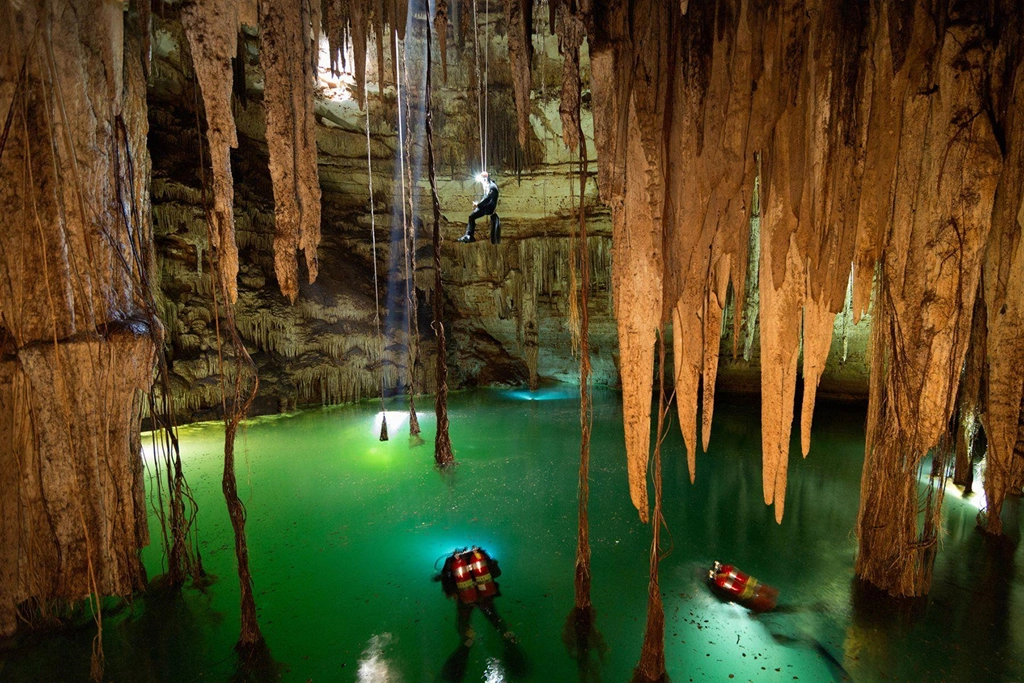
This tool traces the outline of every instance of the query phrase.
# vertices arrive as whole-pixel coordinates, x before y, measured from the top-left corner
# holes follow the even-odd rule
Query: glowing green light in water
[[[479,612],[471,618],[477,637],[467,662],[466,681],[576,681],[577,672],[560,639],[573,599],[579,419],[577,400],[519,400],[517,392],[485,390],[453,394],[449,405],[458,468],[447,476],[433,468],[433,419],[424,413],[424,446],[415,447],[395,428],[390,443],[377,441],[379,402],[333,407],[250,421],[238,436],[239,491],[248,508],[247,532],[261,626],[286,681],[434,681],[459,643],[455,605],[432,579],[442,559],[456,547],[480,545],[501,563],[499,612],[519,638],[531,673],[515,678],[498,635]],[[909,629],[905,619],[867,620],[850,603],[863,446],[863,412],[820,405],[809,458],[792,453],[786,519],[778,526],[761,499],[758,407],[718,397],[711,453],[699,455],[698,482],[690,486],[679,431],[672,431],[663,449],[668,554],[661,564],[668,674],[676,681],[829,681],[844,667],[860,683],[883,680],[1024,681],[1024,626],[1011,616],[1024,601],[1024,588],[1012,558],[993,563],[982,535],[975,533],[973,507],[946,505],[947,529],[936,565],[933,598],[942,608],[929,610]],[[221,425],[210,423],[180,429],[184,467],[199,506],[199,532],[204,565],[218,579],[204,592],[186,588],[181,599],[148,596],[104,620],[108,677],[117,681],[229,680],[238,630],[238,591],[230,529],[220,488],[223,440]],[[618,395],[598,390],[595,394],[590,521],[594,602],[598,627],[609,647],[600,669],[601,681],[627,681],[639,655],[645,617],[650,529],[639,522],[629,500]],[[83,680],[87,676],[92,627],[40,640],[30,646],[0,651],[0,678],[10,682]],[[718,601],[706,588],[706,571],[716,557],[780,589],[780,611],[755,617],[739,606]],[[163,570],[156,518],[143,558],[151,578]]]

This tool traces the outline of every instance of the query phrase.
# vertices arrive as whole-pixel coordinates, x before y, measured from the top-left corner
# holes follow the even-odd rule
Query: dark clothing
[[[457,607],[457,629],[459,634],[465,639],[471,627],[470,619],[475,605],[481,611],[492,625],[503,635],[508,631],[507,625],[497,612],[492,598],[485,598],[473,604],[467,604],[460,601]]]
[[[467,557],[470,553],[463,550],[455,553],[447,558],[440,573],[434,579],[441,582],[442,589],[446,596],[457,600],[457,630],[466,639],[471,629],[470,620],[474,607],[479,608],[494,627],[504,636],[509,633],[507,625],[497,613],[493,598],[500,595],[500,590],[493,596],[477,595],[474,590],[471,602],[466,602],[460,594],[457,585],[453,564],[457,555]],[[501,570],[496,560],[492,558],[482,549],[474,548],[471,552],[478,552],[486,561],[487,571],[492,579],[501,575]],[[497,590],[497,583],[492,584]]]
[[[517,639],[496,610],[494,599],[500,592],[494,579],[501,575],[501,570],[497,562],[479,547],[458,549],[447,558],[440,573],[433,578],[440,583],[445,595],[456,600],[457,619],[456,626],[461,642],[445,662],[441,672],[441,680],[457,683],[463,680],[468,662],[470,649],[475,641],[475,634],[472,628],[471,619],[474,609],[478,608],[501,635],[504,642],[506,664],[510,673],[518,679],[525,677],[529,670]],[[495,200],[497,195],[496,187],[491,183]]]
[[[477,219],[488,215],[493,214],[493,209],[489,211],[482,210],[479,206],[469,215],[466,231],[466,235],[474,236],[475,232],[476,222]]]
[[[486,195],[477,205],[473,211],[469,216],[467,225],[466,234],[473,237],[475,230],[475,224],[477,219],[495,213],[499,195],[498,187],[494,181],[489,181]]]
[[[489,180],[487,192],[484,198],[477,205],[476,210],[482,212],[481,215],[488,215],[494,212],[497,205],[499,194],[498,188],[495,182]]]
[[[441,571],[438,575],[434,577],[434,581],[439,581],[446,596],[452,598],[458,598],[458,593],[455,575],[454,576],[453,565],[456,555],[465,554],[464,551],[458,551],[446,559]],[[497,560],[490,557],[483,549],[478,549],[484,555],[490,575],[493,579],[500,577],[502,572]],[[500,588],[496,583],[494,584],[498,591],[495,597],[500,596]]]

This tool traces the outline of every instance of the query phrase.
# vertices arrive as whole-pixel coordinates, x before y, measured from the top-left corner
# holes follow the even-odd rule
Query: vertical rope
[[[388,441],[388,430],[386,418],[385,401],[384,353],[385,345],[381,329],[380,316],[379,291],[377,261],[377,253],[375,231],[375,208],[370,130],[370,121],[368,85],[368,79],[364,79],[364,101],[366,109],[366,124],[365,128],[367,153],[368,183],[369,190],[371,221],[371,237],[373,268],[375,303],[375,315],[374,319],[378,341],[381,350],[380,363],[380,397],[382,420],[380,436],[381,441]]]
[[[407,335],[410,427],[410,434],[415,437],[421,432],[415,410],[415,328],[416,324],[413,297],[415,271],[413,257],[410,248],[410,240],[414,238],[410,226],[411,219],[408,208],[406,186],[407,181],[405,152],[407,116],[403,116],[404,103],[401,84],[401,63],[399,51],[397,27],[393,33],[395,75],[398,110],[398,140],[400,163],[400,178],[402,206],[403,251],[404,255]],[[411,186],[408,191],[411,196]]]
[[[477,84],[478,126],[480,138],[479,143],[479,155],[481,166],[481,171],[486,170],[485,146],[484,141],[483,105],[483,87],[481,82],[479,28],[478,23],[477,0],[473,0],[474,51],[475,63],[475,69]]]
[[[488,142],[489,106],[489,10],[488,8],[484,26],[484,49],[485,59],[483,89],[484,94],[483,101],[483,121],[482,144],[483,170],[488,171],[488,166],[489,146]]]

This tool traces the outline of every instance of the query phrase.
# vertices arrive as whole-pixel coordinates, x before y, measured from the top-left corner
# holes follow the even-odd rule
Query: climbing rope
[[[420,429],[415,408],[415,365],[416,343],[415,329],[416,317],[413,294],[415,273],[414,250],[410,250],[410,241],[415,239],[411,226],[410,205],[412,193],[411,180],[407,176],[405,153],[405,146],[407,141],[406,128],[408,116],[403,116],[403,110],[406,105],[402,97],[401,76],[402,70],[397,29],[394,33],[394,58],[398,115],[398,123],[401,196],[402,200],[402,216],[404,256],[406,281],[405,292],[406,298],[409,387],[409,401],[410,435],[414,437],[419,435]],[[407,196],[406,185],[408,181],[409,187]]]
[[[378,340],[381,349],[380,368],[380,396],[382,420],[380,436],[380,441],[388,441],[388,435],[384,395],[385,391],[384,360],[384,341],[381,329],[380,316],[379,291],[375,229],[375,207],[373,187],[373,176],[370,131],[370,121],[368,83],[368,79],[364,79],[364,100],[366,111],[366,124],[365,128],[366,138],[368,176],[371,222],[371,237],[375,302],[375,323]]]
[[[484,51],[485,59],[484,63],[483,98],[483,128],[481,137],[483,165],[482,170],[488,171],[488,161],[489,147],[488,143],[489,87],[489,22],[485,17],[484,28]],[[489,19],[489,9],[487,13]]]
[[[485,108],[484,94],[481,76],[480,61],[480,48],[477,4],[477,0],[473,0],[474,49],[476,78],[477,82],[477,91],[478,119],[481,171],[487,170],[486,155],[484,114]]]

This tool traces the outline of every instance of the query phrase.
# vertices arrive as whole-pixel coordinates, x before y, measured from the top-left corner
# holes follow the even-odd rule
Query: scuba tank
[[[492,577],[489,566],[489,558],[483,550],[475,546],[470,552],[470,569],[479,597],[492,597],[497,595],[497,586]]]
[[[470,564],[466,559],[466,554],[460,553],[456,553],[453,557],[451,568],[455,578],[457,593],[460,601],[467,604],[471,604],[476,602],[478,597],[476,587],[476,583],[472,574]]]
[[[763,584],[753,577],[739,570],[732,565],[723,565],[716,560],[708,574],[709,582],[717,593],[729,600],[737,602],[750,609],[757,612],[764,612],[775,608],[779,592],[776,588]]]

